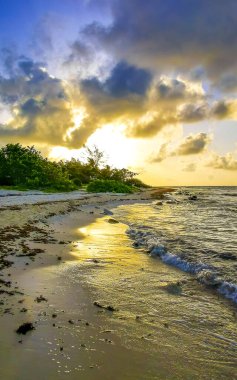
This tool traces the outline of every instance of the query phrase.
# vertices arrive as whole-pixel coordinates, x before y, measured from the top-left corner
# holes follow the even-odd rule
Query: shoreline
[[[45,203],[39,203],[34,205],[12,206],[0,209],[0,231],[1,241],[0,246],[2,255],[0,261],[0,292],[1,296],[0,309],[0,329],[1,335],[0,354],[1,372],[6,379],[13,380],[24,379],[31,379],[28,369],[27,351],[32,349],[34,365],[37,369],[36,354],[47,362],[46,369],[38,368],[39,376],[34,378],[41,380],[43,375],[55,379],[62,372],[54,373],[54,359],[49,351],[50,361],[46,358],[44,352],[45,346],[53,344],[52,329],[66,330],[79,322],[85,326],[81,330],[84,341],[90,341],[90,334],[97,335],[101,328],[96,321],[98,313],[95,307],[89,299],[86,290],[79,283],[77,288],[79,303],[77,307],[82,317],[76,322],[71,320],[70,313],[60,311],[60,307],[70,310],[71,304],[67,299],[63,298],[67,305],[62,305],[60,297],[53,292],[49,295],[51,286],[58,288],[62,286],[57,282],[58,270],[76,259],[70,254],[70,247],[73,241],[73,235],[69,239],[63,240],[65,232],[63,225],[59,234],[55,234],[51,226],[53,220],[68,217],[73,214],[77,219],[77,225],[83,227],[106,215],[105,209],[110,205],[132,203],[152,199],[150,192],[126,196],[122,195],[106,195],[102,194],[84,199]],[[130,363],[127,350],[119,342],[119,338],[110,333],[101,332],[97,342],[97,349],[110,355],[111,345],[113,345],[114,358],[121,357],[129,370]],[[94,366],[89,357],[85,343],[81,342],[79,346],[80,354],[85,350],[83,362],[76,370],[82,372],[85,379],[93,379],[91,372]],[[19,335],[15,332],[22,324],[28,322],[32,323],[35,330],[24,335]],[[56,351],[62,360],[67,359],[64,347],[57,344]],[[138,369],[142,359],[140,353],[133,353],[133,358]],[[113,374],[113,368],[111,374],[105,373],[100,378],[110,379]],[[70,299],[72,290],[68,288],[66,291]],[[139,370],[132,369],[139,379]],[[94,321],[93,326],[89,327],[93,315]],[[68,373],[65,366],[62,377]],[[80,310],[80,304],[84,304],[84,310]],[[61,326],[57,325],[59,314]],[[155,195],[162,196],[163,190]],[[111,339],[115,340],[117,344],[111,343]],[[40,342],[43,338],[44,346]],[[67,345],[73,344],[69,341]]]
[[[37,202],[36,204],[0,206],[0,238],[1,236],[0,249],[1,253],[0,260],[0,310],[2,343],[0,352],[2,356],[2,364],[7,360],[5,354],[10,350],[9,343],[16,345],[21,347],[23,341],[21,336],[16,335],[16,330],[22,323],[32,319],[33,324],[37,318],[36,313],[42,303],[35,300],[42,295],[29,296],[31,286],[31,282],[34,283],[35,279],[28,279],[28,274],[38,270],[42,273],[42,268],[46,268],[54,265],[60,265],[65,263],[64,259],[69,261],[73,258],[68,254],[63,258],[64,252],[67,251],[72,241],[63,241],[61,236],[58,236],[58,241],[53,235],[53,231],[50,225],[50,218],[69,215],[75,211],[79,217],[78,223],[82,226],[92,223],[97,218],[105,215],[104,210],[109,202],[117,202],[121,204],[132,202],[146,201],[150,199],[153,191],[143,192],[139,194],[124,195],[118,194],[85,194],[83,199],[69,200],[49,202]],[[83,215],[79,208],[84,207],[96,207],[91,211]],[[5,374],[5,378],[14,379],[19,378],[9,372]],[[49,250],[53,247],[53,254],[47,255]],[[158,197],[163,194],[163,189],[158,192]],[[10,370],[11,363],[10,367],[4,365],[5,370]],[[26,291],[24,290],[23,285],[26,280]],[[13,349],[19,352],[19,347]],[[28,316],[34,315],[33,319]],[[58,255],[57,250],[62,253]],[[38,293],[36,288],[34,293]],[[100,207],[99,213],[97,207]],[[21,362],[24,363],[24,357]]]
[[[11,293],[1,293],[4,303],[1,307],[1,321],[0,328],[2,340],[0,351],[3,377],[10,380],[30,380],[34,371],[36,380],[44,378],[57,379],[76,379],[81,376],[82,380],[103,379],[132,379],[137,380],[163,378],[176,380],[175,364],[178,359],[183,372],[183,379],[190,378],[182,361],[181,353],[167,351],[169,340],[173,339],[172,345],[175,349],[178,331],[173,328],[166,310],[162,318],[142,312],[143,306],[138,304],[129,311],[128,293],[124,299],[118,293],[121,280],[119,276],[122,272],[128,292],[132,283],[129,279],[139,273],[144,275],[151,270],[158,270],[167,276],[173,274],[193,286],[190,276],[152,260],[146,255],[141,256],[131,248],[129,239],[125,234],[126,225],[120,224],[109,224],[108,219],[113,217],[105,209],[122,205],[150,201],[151,197],[145,197],[144,193],[136,196],[107,195],[81,200],[26,206],[20,210],[9,210],[10,214],[1,225],[6,224],[13,215],[19,220],[18,228],[5,226],[5,244],[11,244],[12,255],[4,258],[14,260],[14,264],[0,271],[6,274],[0,278],[7,282],[12,281],[10,286],[1,282],[1,289]],[[33,322],[35,330],[23,336],[14,333],[22,322]],[[118,252],[109,248],[113,238],[115,244],[123,239]],[[195,369],[196,363],[190,364],[194,379],[199,379]],[[189,338],[183,335],[178,341],[189,345]],[[161,304],[167,302],[170,309],[170,302],[165,293]],[[157,339],[167,343],[157,346],[155,335],[159,332]],[[104,249],[108,250],[109,257],[101,256]],[[167,354],[173,362],[172,366],[166,359]],[[115,273],[114,284],[110,281]],[[6,209],[0,212],[6,216]],[[135,330],[139,336],[132,336]],[[115,311],[105,309],[109,306]],[[154,346],[155,354],[150,350]],[[95,306],[95,301],[101,306]],[[124,334],[125,330],[127,335],[126,340]],[[44,362],[43,368],[40,361]]]

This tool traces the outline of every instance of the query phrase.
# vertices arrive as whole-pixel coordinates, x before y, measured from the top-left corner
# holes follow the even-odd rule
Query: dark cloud
[[[18,66],[19,68],[26,77],[35,81],[41,81],[48,77],[48,75],[44,69],[45,69],[45,65],[43,63],[35,62],[33,60],[23,56],[21,56],[18,61]]]
[[[199,133],[195,135],[190,135],[185,138],[183,142],[179,145],[175,152],[176,155],[190,155],[202,153],[210,142],[210,137],[208,134],[204,133]]]
[[[195,102],[194,103],[190,103],[184,104],[184,105],[179,112],[178,118],[180,121],[187,122],[196,122],[209,118],[209,108],[207,104],[205,103],[199,103],[199,104]]]
[[[11,74],[10,76],[6,77],[0,75],[0,98],[2,102],[11,103],[24,99],[41,96],[45,98],[62,98],[66,95],[61,80],[53,77],[49,75],[46,69],[46,65],[42,63],[36,62],[24,56],[20,56],[12,67]]]
[[[83,77],[87,76],[88,75],[88,71],[92,71],[93,73],[93,68],[95,61],[96,63],[96,58],[94,49],[81,40],[78,39],[71,44],[69,48],[69,53],[65,59],[64,58],[63,66],[65,70],[74,71],[78,76]]]
[[[127,136],[137,138],[150,138],[155,136],[159,132],[167,125],[177,124],[178,121],[175,112],[174,108],[173,112],[169,109],[165,109],[163,111],[161,107],[160,112],[155,112],[149,116],[149,111],[147,117],[141,117],[140,119],[136,120],[128,126],[127,131]]]
[[[237,77],[235,73],[227,73],[220,77],[220,78],[215,84],[215,86],[219,89],[224,92],[236,92],[237,90]]]
[[[211,136],[205,133],[198,133],[196,134],[192,134],[183,139],[179,145],[174,148],[170,147],[168,143],[166,143],[162,144],[160,148],[158,153],[153,155],[150,159],[150,163],[155,163],[160,162],[169,157],[178,156],[196,155],[197,154],[203,153],[206,149],[211,140]]]
[[[113,69],[109,77],[104,84],[104,88],[106,92],[107,92],[112,96],[119,97],[123,97],[132,94],[144,96],[150,84],[152,78],[151,73],[147,70],[139,68],[135,66],[129,65],[125,62],[119,62]]]
[[[211,101],[206,95],[201,85],[185,79],[163,76],[157,77],[149,70],[122,61],[115,64],[104,79],[95,76],[84,79],[65,81],[50,75],[44,62],[35,61],[23,55],[14,60],[11,54],[11,69],[6,76],[0,75],[0,98],[1,102],[12,108],[12,120],[5,125],[0,126],[0,135],[7,137],[21,136],[33,142],[44,142],[48,144],[72,147],[80,147],[86,142],[90,135],[105,124],[118,123],[126,126],[125,132],[128,137],[141,138],[150,138],[154,136],[167,126],[175,126],[180,123],[186,123],[195,122],[207,119],[220,119],[233,117],[236,104],[234,100]],[[73,115],[73,109],[81,106],[85,111],[84,118],[79,126],[75,126]],[[77,46],[79,53],[82,48],[82,54],[86,53],[83,46]],[[202,147],[193,146],[194,152]],[[181,152],[181,148],[177,154],[186,154]],[[197,144],[197,140],[192,142]]]
[[[183,99],[185,92],[185,84],[182,82],[175,79],[173,79],[170,84],[166,83],[163,82],[165,81],[160,81],[158,85],[157,84],[157,89],[158,93],[161,98],[171,99],[174,98],[174,99],[182,97]]]
[[[107,69],[101,75],[84,77],[80,84],[85,106],[92,118],[97,120],[98,128],[102,125],[118,119],[127,126],[126,136],[138,138],[151,138],[167,126],[182,123],[193,123],[211,119],[217,120],[235,117],[233,100],[228,100],[218,91],[231,86],[231,80],[236,72],[237,46],[237,4],[235,0],[229,0],[227,5],[221,0],[179,0],[156,0],[128,0],[110,0],[102,3],[111,9],[111,21],[110,25],[94,22],[88,25],[80,32],[79,37],[71,46],[71,54],[68,60],[82,65],[97,58],[95,51],[103,52],[111,62],[117,62],[112,69],[105,65]],[[103,60],[98,59],[98,66],[105,64]],[[220,83],[219,78],[225,78],[225,85]]]
[[[226,3],[221,0],[174,0],[145,0],[114,0],[110,2],[113,20],[110,26],[94,23],[87,26],[84,30],[84,36],[95,42],[114,55],[119,59],[124,59],[134,64],[138,62],[142,66],[168,70],[172,68],[185,70],[200,66],[204,67],[210,76],[225,72],[227,68],[231,70],[236,70],[237,46],[237,5],[236,0],[230,0]]]
[[[193,88],[190,88],[188,80],[187,82],[174,78],[163,78],[165,77],[161,78],[156,87],[158,98],[167,100],[171,101],[173,100],[177,101],[181,101],[185,99],[195,98],[196,97],[201,98],[202,94]]]
[[[206,73],[205,69],[201,66],[197,66],[192,69],[191,70],[189,74],[190,79],[194,81],[201,81],[201,80],[206,78]]]
[[[79,40],[77,40],[73,42],[70,47],[70,53],[65,62],[67,64],[72,63],[70,62],[75,62],[79,63],[83,58],[87,58],[87,59],[91,57],[91,51],[89,46],[88,46],[83,42]]]
[[[118,121],[126,123],[124,124],[130,123],[136,118],[141,116],[147,112],[147,93],[152,80],[152,74],[147,70],[141,69],[123,62],[120,62],[114,66],[106,79],[100,80],[96,77],[80,80],[80,87],[83,100],[89,116],[85,120],[83,130],[89,129],[85,134],[89,134],[90,131],[94,131],[99,128],[104,124]],[[147,136],[148,132],[147,131],[143,134]]]
[[[97,78],[93,78],[82,81],[82,86],[85,91],[100,91],[107,95],[120,98],[125,97],[132,95],[144,96],[151,82],[152,77],[151,73],[147,70],[139,68],[135,66],[130,65],[125,62],[119,62],[112,70],[108,78],[104,82],[100,82]]]
[[[19,107],[20,111],[20,113],[24,116],[33,116],[39,113],[42,113],[42,110],[45,104],[43,101],[38,101],[33,98],[31,98],[29,99]]]
[[[78,134],[74,137],[69,133],[72,128],[76,129],[74,125],[72,112],[73,104],[62,81],[49,75],[44,64],[32,60],[24,56],[17,57],[17,61],[12,65],[11,76],[6,77],[0,76],[0,96],[1,102],[11,106],[12,115],[12,119],[4,125],[0,125],[0,136],[7,139],[26,142],[51,144],[52,145],[62,145],[72,147],[80,147],[85,142],[80,140],[80,135]]]
[[[226,101],[222,100],[214,104],[212,111],[213,116],[219,119],[221,119],[225,118],[229,116],[231,112],[231,103],[230,101]]]

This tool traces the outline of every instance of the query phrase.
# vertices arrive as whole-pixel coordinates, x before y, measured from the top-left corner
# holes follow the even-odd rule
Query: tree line
[[[117,192],[132,192],[138,188],[147,187],[144,183],[135,177],[138,174],[125,168],[120,169],[114,168],[107,164],[105,158],[105,154],[95,146],[93,148],[85,147],[85,156],[84,160],[74,159],[56,162],[43,157],[40,151],[36,150],[34,146],[30,146],[24,147],[18,143],[16,144],[7,144],[0,149],[0,186],[22,189],[37,189],[49,191],[71,191],[82,187],[92,192],[104,192],[108,191]]]

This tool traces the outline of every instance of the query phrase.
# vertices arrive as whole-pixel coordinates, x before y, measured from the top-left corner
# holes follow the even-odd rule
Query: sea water
[[[127,233],[134,241],[134,247],[144,248],[149,255],[155,256],[167,264],[175,266],[181,270],[192,273],[198,281],[215,288],[226,297],[237,303],[237,187],[200,187],[198,188],[181,188],[174,192],[167,195],[160,201],[154,201],[148,204],[132,205],[128,207],[120,207],[116,213],[118,217],[130,226]]]

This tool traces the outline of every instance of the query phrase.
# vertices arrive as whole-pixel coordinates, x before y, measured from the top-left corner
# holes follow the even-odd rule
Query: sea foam
[[[126,231],[129,237],[134,240],[134,244],[133,244],[135,248],[143,248],[151,256],[155,256],[160,258],[163,262],[167,264],[178,268],[183,271],[193,274],[199,282],[207,286],[215,287],[218,291],[227,298],[237,302],[237,286],[218,277],[218,273],[216,272],[215,268],[211,266],[201,262],[194,262],[189,259],[187,254],[183,257],[168,251],[163,241],[157,237],[153,231],[146,226],[137,226],[135,227],[131,227]]]

